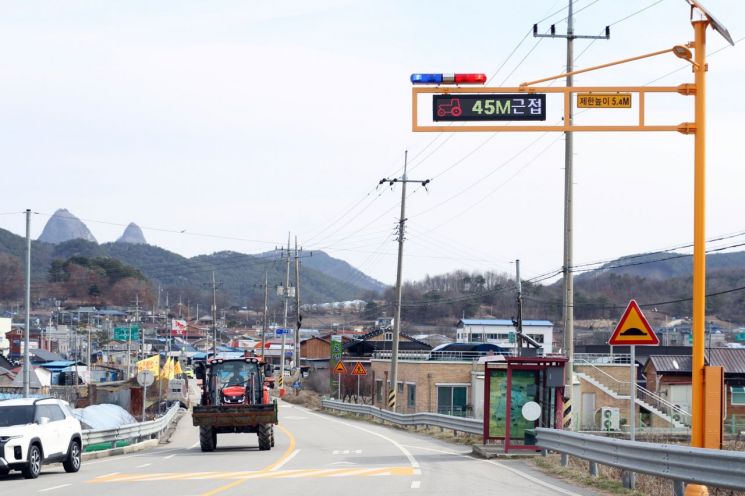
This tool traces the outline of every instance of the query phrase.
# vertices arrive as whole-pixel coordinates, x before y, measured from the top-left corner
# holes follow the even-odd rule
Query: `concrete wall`
[[[629,384],[630,368],[629,364],[600,364],[595,366],[585,365],[575,365],[575,372],[583,373],[592,377],[610,389],[621,395],[629,395]]]
[[[582,365],[575,365],[575,371],[590,376],[619,395],[628,396],[629,392],[630,365],[626,364],[601,364],[596,366]],[[573,422],[581,422],[582,402],[582,393],[595,393],[595,412],[603,407],[618,407],[622,424],[628,422],[630,403],[630,399],[621,399],[615,398],[586,380],[580,379],[579,394],[575,394],[575,400],[573,400]],[[637,405],[635,409],[638,417],[641,408]]]

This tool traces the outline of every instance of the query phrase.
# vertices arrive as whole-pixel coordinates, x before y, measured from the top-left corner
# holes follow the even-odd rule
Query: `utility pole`
[[[516,347],[517,345],[516,355],[521,357],[522,353],[523,339],[522,340],[523,332],[522,305],[522,295],[520,271],[520,259],[515,260],[516,268],[517,300],[517,326]]]
[[[285,356],[286,336],[288,321],[288,300],[290,296],[289,286],[290,274],[290,235],[288,232],[288,237],[286,262],[286,279],[283,293],[284,299],[284,307],[283,330],[281,345],[280,370],[280,394],[283,388],[285,364]]]
[[[573,134],[570,130],[565,135],[565,177],[564,218],[564,253],[563,262],[564,298],[564,348],[568,359],[565,370],[565,392],[566,402],[571,402],[573,377],[574,349],[574,297],[572,268],[573,264]],[[533,37],[565,38],[567,43],[566,48],[566,87],[573,87],[573,82],[574,58],[573,43],[574,39],[610,39],[610,27],[606,26],[604,35],[600,36],[582,35],[576,35],[574,31],[573,10],[573,0],[568,0],[567,35],[556,34],[554,25],[551,26],[550,34],[538,34],[538,28],[537,24],[533,26]],[[567,125],[571,126],[573,122],[573,110],[572,93],[568,93],[569,117]]]
[[[25,286],[25,314],[24,337],[23,372],[23,393],[25,398],[30,397],[30,373],[31,371],[29,346],[30,336],[30,308],[31,300],[30,295],[31,273],[31,239],[30,232],[31,210],[27,208],[26,213],[26,263]]]
[[[213,357],[216,357],[217,329],[217,324],[216,320],[217,316],[216,295],[216,288],[215,275],[213,270],[212,275],[212,288],[213,294],[212,313],[213,335]]]
[[[268,324],[268,273],[265,269],[264,290],[264,299],[263,316],[263,320],[261,334],[261,344],[262,342],[261,355],[263,360],[265,356],[266,345],[265,341]]]
[[[297,243],[297,235],[295,238],[295,254],[294,258],[295,262],[295,292],[296,314],[296,327],[294,339],[294,362],[295,366],[299,371],[300,365],[300,360],[301,356],[300,351],[300,331],[302,323],[302,316],[300,312],[300,271],[299,269],[300,265],[298,248]]]
[[[407,163],[408,151],[405,151],[404,169],[402,177],[390,179],[386,178],[380,180],[379,185],[387,182],[392,186],[398,182],[402,183],[401,209],[398,227],[398,252],[396,286],[394,318],[394,330],[392,339],[391,356],[390,381],[391,388],[388,394],[388,408],[394,412],[396,408],[397,380],[397,368],[399,344],[401,313],[402,281],[402,271],[403,251],[405,236],[405,212],[406,186],[408,182],[419,183],[424,187],[430,182],[430,179],[422,180],[412,180],[407,178]]]
[[[211,283],[203,284],[203,286],[211,287],[212,291],[213,300],[212,305],[212,323],[213,345],[212,349],[213,357],[217,355],[216,351],[217,341],[217,314],[216,293],[216,289],[222,286],[223,282],[217,282],[215,279],[215,274],[212,270],[212,279]],[[197,314],[197,319],[199,319],[198,313]],[[197,312],[198,312],[198,303],[197,305]]]
[[[144,358],[145,352],[145,341],[144,328],[140,329],[139,328],[139,295],[140,294],[136,293],[136,303],[135,322],[141,334],[141,341],[142,345],[141,350],[141,358]]]

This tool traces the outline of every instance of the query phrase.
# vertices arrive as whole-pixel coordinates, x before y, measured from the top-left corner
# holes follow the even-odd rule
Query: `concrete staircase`
[[[586,373],[579,372],[575,372],[575,376],[581,380],[590,384],[615,399],[628,401],[630,399],[629,395],[624,395],[620,394],[607,385],[603,383],[594,377]],[[675,428],[685,428],[686,426],[682,423],[674,419],[669,415],[650,404],[642,400],[637,397],[634,402],[641,407],[667,422]]]

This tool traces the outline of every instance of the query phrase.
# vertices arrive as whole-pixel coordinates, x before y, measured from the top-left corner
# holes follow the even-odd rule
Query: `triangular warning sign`
[[[343,362],[339,361],[334,369],[334,373],[341,374],[347,374],[347,370]]]
[[[633,300],[631,300],[609,341],[609,345],[659,345],[659,340],[641,311],[637,303]]]
[[[352,372],[352,375],[366,375],[366,370],[362,364],[361,362],[356,362]]]

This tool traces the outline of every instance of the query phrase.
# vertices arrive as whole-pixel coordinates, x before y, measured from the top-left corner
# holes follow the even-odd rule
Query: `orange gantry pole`
[[[692,21],[695,37],[694,45],[696,66],[694,66],[695,82],[695,106],[694,183],[694,229],[693,278],[692,377],[692,426],[691,445],[695,447],[704,447],[704,382],[705,308],[705,263],[705,108],[706,91],[705,83],[706,65],[705,55],[706,43],[706,31],[708,20]]]

